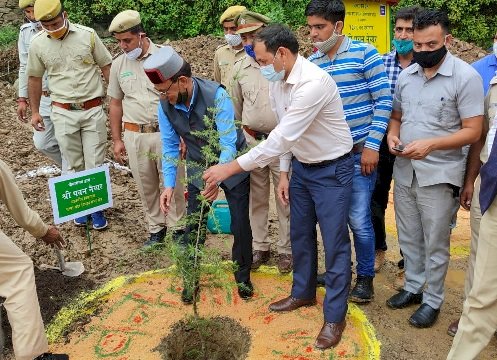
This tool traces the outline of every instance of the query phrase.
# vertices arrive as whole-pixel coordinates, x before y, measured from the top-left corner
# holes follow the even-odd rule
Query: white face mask
[[[128,52],[125,52],[125,54],[128,59],[133,61],[138,59],[142,53],[142,39],[140,36],[140,40],[138,46],[138,47]]]
[[[227,43],[231,46],[237,46],[241,44],[242,42],[241,35],[239,34],[225,34],[224,36]]]
[[[30,22],[30,27],[31,25],[32,29],[36,30],[40,30],[42,28],[41,23],[40,21],[32,21],[34,22]]]
[[[496,57],[497,57],[497,43],[496,41],[493,45],[493,52]]]

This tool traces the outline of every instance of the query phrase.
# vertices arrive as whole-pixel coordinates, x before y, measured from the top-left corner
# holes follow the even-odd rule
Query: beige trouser
[[[18,248],[4,233],[0,231],[0,296],[6,299],[4,303],[12,330],[12,341],[16,360],[31,360],[47,351],[48,346],[43,323],[40,312],[36,290],[32,260]]]
[[[55,130],[55,136],[59,144],[60,149],[68,163],[68,171],[78,171],[95,168],[103,164],[105,156],[107,139],[106,116],[101,105],[84,111],[74,110],[67,110],[53,105],[51,117]]]
[[[162,180],[162,165],[161,160],[162,148],[160,134],[159,132],[151,133],[139,133],[126,130],[124,133],[124,142],[128,157],[129,164],[140,195],[148,227],[150,233],[156,233],[162,230],[165,226],[174,227],[185,213],[184,182],[185,171],[183,166],[178,167],[176,184],[170,210],[166,218],[162,212],[159,203]]]
[[[268,251],[270,248],[270,241],[268,237],[268,222],[271,176],[274,187],[274,193],[277,194],[277,189],[279,182],[280,171],[279,166],[279,159],[276,159],[267,166],[263,168],[257,168],[251,171],[250,178],[250,209],[249,213],[253,238],[253,250]],[[283,206],[275,194],[275,198],[279,224],[279,240],[276,242],[278,254],[291,254],[290,235],[290,221],[289,223],[290,210],[289,206]]]
[[[474,186],[474,190],[471,202],[470,213],[471,241],[470,250],[470,254],[468,260],[468,264],[465,279],[464,295],[466,299],[469,294],[473,284],[474,274],[474,268],[475,264],[478,245],[479,229],[480,231],[481,213],[479,201],[480,185],[481,180],[479,175],[475,182]]]
[[[497,327],[497,214],[497,199],[495,199],[490,207],[481,218],[473,281],[471,289],[463,305],[463,312],[459,324],[457,332],[447,359],[455,359],[468,360],[475,359],[482,350],[487,346]]]

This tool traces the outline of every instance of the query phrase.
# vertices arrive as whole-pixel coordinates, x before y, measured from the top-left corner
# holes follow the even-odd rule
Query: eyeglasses
[[[168,87],[167,89],[162,91],[158,90],[160,96],[166,96],[167,92],[168,92],[172,85],[178,81],[178,79],[175,79],[177,80],[171,82],[171,83]]]

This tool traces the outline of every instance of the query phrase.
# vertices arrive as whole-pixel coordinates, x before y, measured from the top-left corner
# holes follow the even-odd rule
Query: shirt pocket
[[[436,100],[432,100],[428,102],[424,105],[425,114],[427,115],[426,121],[429,126],[436,129],[449,129],[460,125],[460,119],[458,114],[456,101],[452,99],[446,99],[442,98]]]
[[[135,74],[130,74],[120,80],[120,84],[123,91],[125,95],[127,94],[131,94],[139,90],[138,88],[137,75]]]
[[[70,56],[75,67],[78,68],[86,68],[91,65],[94,65],[95,63],[94,59],[89,46],[85,46],[83,47],[79,47],[72,49],[71,48],[71,52]]]

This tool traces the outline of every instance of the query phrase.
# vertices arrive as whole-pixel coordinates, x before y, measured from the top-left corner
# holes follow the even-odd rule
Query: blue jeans
[[[356,256],[357,268],[356,266],[357,275],[366,276],[374,276],[375,246],[375,235],[372,222],[370,206],[372,194],[375,186],[376,178],[376,170],[368,176],[363,176],[361,172],[361,166],[360,162],[362,153],[354,154],[354,172],[352,188],[352,195],[349,213],[349,225],[353,233]]]

